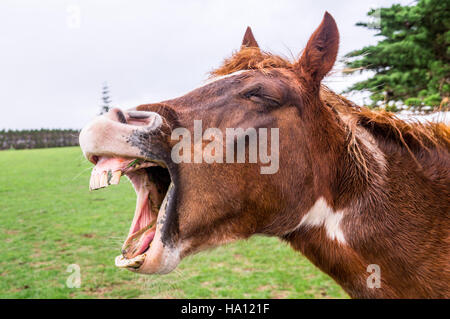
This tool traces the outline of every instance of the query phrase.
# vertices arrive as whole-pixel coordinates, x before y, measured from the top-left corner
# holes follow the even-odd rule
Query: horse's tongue
[[[121,158],[113,157],[100,157],[97,162],[93,169],[91,174],[90,185],[90,189],[93,190],[100,188],[106,187],[112,184],[118,184],[120,180],[122,173],[133,160]]]
[[[156,218],[151,216],[149,204],[149,194],[150,196],[149,182],[147,174],[132,173],[129,177],[135,187],[137,195],[136,208],[132,224],[126,241],[123,247],[123,256],[128,259],[132,258],[144,252],[148,247],[154,236],[156,227],[154,227]]]
[[[153,224],[144,228],[137,232],[127,239],[124,246],[122,253],[125,258],[130,259],[135,257],[143,253],[149,246],[155,235],[156,229]]]

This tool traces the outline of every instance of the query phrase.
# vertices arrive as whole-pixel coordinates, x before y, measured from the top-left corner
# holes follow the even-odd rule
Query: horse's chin
[[[131,259],[127,259],[122,255],[117,256],[115,262],[117,267],[126,269],[139,274],[167,274],[177,267],[181,259],[180,256],[180,249],[177,247],[173,247],[164,245],[160,238],[158,238],[153,240],[151,244],[145,252]],[[160,237],[160,232],[157,231],[156,236]]]
[[[173,200],[174,186],[167,168],[162,163],[137,159],[129,159],[110,157],[95,158],[96,164],[92,172],[90,186],[91,190],[102,188],[114,184],[118,184],[122,175],[127,176],[133,185],[137,195],[135,214],[127,237],[122,248],[122,254],[116,257],[115,262],[117,267],[143,274],[163,274],[168,273],[176,267],[180,260],[180,245],[173,244],[173,240],[167,241],[162,239],[163,228],[168,220],[167,214]]]
[[[165,247],[161,240],[155,240],[150,247],[146,253],[142,254],[142,264],[138,267],[125,267],[129,270],[141,274],[165,274],[169,273],[177,267],[181,259],[180,256],[180,250],[175,247]],[[122,258],[122,256],[118,256],[116,259],[116,266],[117,264],[117,259]]]

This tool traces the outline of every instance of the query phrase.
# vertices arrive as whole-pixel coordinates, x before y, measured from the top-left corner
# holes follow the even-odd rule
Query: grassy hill
[[[114,258],[118,254],[129,228],[134,211],[136,196],[130,183],[124,178],[118,186],[89,193],[88,186],[91,164],[84,159],[78,147],[64,148],[0,151],[0,298],[347,298],[346,294],[327,276],[319,271],[305,258],[277,239],[256,236],[247,241],[242,241],[201,253],[183,260],[175,271],[165,276],[142,276],[114,267]],[[67,271],[70,264],[77,264],[81,271],[81,288],[67,288],[66,281],[71,274]]]

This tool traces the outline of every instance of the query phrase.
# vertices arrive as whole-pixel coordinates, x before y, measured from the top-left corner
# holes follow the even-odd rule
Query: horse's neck
[[[311,157],[314,186],[317,197],[323,196],[327,202],[331,203],[338,208],[345,207],[362,196],[366,196],[377,193],[385,177],[386,167],[386,160],[383,153],[372,135],[364,129],[359,127],[353,130],[353,134],[349,135],[348,119],[343,118],[322,106],[312,114],[306,114],[305,125],[306,139],[310,141],[308,151]]]
[[[382,195],[381,188],[386,174],[386,161],[382,152],[369,132],[362,129],[356,131],[355,144],[350,145],[347,136],[345,126],[334,121],[331,114],[326,114],[325,119],[330,122],[316,129],[311,127],[311,143],[314,147],[311,152],[314,174],[320,175],[316,178],[315,186],[317,193],[314,205],[304,215],[298,228],[284,238],[292,244],[293,248],[300,251],[317,266],[336,280],[348,292],[354,297],[377,297],[386,296],[386,290],[382,292],[375,289],[367,289],[367,266],[372,263],[350,247],[361,233],[375,233],[377,225],[365,222],[364,218],[359,220],[358,225],[352,221],[351,216],[357,214],[370,214],[370,210],[374,207],[381,207],[386,199]]]
[[[448,252],[448,244],[445,240],[448,224],[448,198],[441,198],[448,190],[445,185],[424,179],[419,169],[415,169],[415,161],[405,152],[396,152],[395,158],[383,148],[370,132],[362,128],[356,128],[354,144],[348,144],[347,140],[332,135],[342,136],[345,126],[331,125],[332,130],[327,130],[328,136],[322,136],[310,143],[325,148],[312,153],[313,166],[329,167],[326,173],[322,173],[314,204],[303,216],[299,226],[295,230],[284,237],[295,249],[300,251],[318,267],[335,279],[352,297],[398,297],[405,298],[431,296],[449,296],[449,289],[443,286],[438,276],[447,270],[443,258],[434,251]],[[382,289],[370,287],[368,280],[371,274],[370,270],[372,265],[379,266],[383,275],[380,277]],[[416,264],[423,263],[424,257],[429,263],[418,272]],[[326,138],[329,145],[321,144]],[[312,137],[318,137],[316,132]]]

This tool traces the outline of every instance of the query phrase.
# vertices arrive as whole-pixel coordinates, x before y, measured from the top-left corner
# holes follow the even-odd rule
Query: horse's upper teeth
[[[120,179],[122,172],[120,171],[116,171],[112,173],[112,176],[110,180],[109,179],[109,184],[119,184]]]
[[[100,187],[107,187],[108,185],[108,181],[107,172],[106,171],[102,172],[102,173],[100,177]]]
[[[100,173],[93,171],[91,175],[90,182],[90,190],[93,190],[106,187],[112,184],[119,184],[122,173],[120,170],[114,172],[108,171],[104,171]]]

